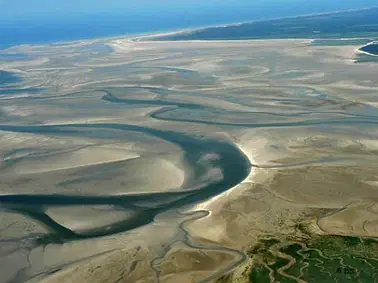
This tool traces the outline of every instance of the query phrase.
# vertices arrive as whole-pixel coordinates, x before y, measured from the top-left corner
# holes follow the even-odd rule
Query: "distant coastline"
[[[200,33],[208,30],[236,28],[258,23],[267,23],[275,21],[280,21],[297,20],[303,18],[331,15],[341,15],[351,13],[357,13],[374,9],[378,11],[378,7],[368,7],[366,8],[343,10],[320,13],[301,14],[293,16],[269,17],[262,19],[239,21],[234,21],[217,24],[207,24],[189,25],[186,27],[159,28],[152,29],[149,27],[141,27],[142,31],[133,31],[127,32],[122,28],[120,32],[114,31],[110,31],[107,35],[105,32],[94,35],[83,35],[83,32],[75,34],[62,33],[51,38],[51,34],[46,34],[46,38],[35,38],[30,37],[23,40],[8,38],[8,42],[4,41],[0,44],[0,51],[13,46],[24,45],[32,45],[74,42],[88,40],[88,41],[101,39],[106,40],[125,38],[135,41],[146,40],[176,40],[175,37],[178,36],[190,37],[191,35]],[[253,38],[245,38],[241,37],[237,39],[269,39],[269,37],[263,36],[257,36]],[[313,38],[317,36],[315,32],[312,36],[307,36],[304,38]],[[295,38],[300,38],[305,36],[299,34],[298,37],[292,37]],[[234,39],[236,38],[223,38],[226,40]],[[355,37],[359,37],[359,35],[352,35]]]
[[[369,8],[357,9],[323,13],[300,15],[288,17],[275,18],[238,23],[219,25],[187,30],[178,31],[169,35],[152,37],[149,39],[166,41],[175,40],[235,40],[258,39],[297,39],[301,38],[306,39],[313,39],[317,38],[326,39],[355,38],[370,38],[374,39],[378,38],[378,7],[371,7]]]

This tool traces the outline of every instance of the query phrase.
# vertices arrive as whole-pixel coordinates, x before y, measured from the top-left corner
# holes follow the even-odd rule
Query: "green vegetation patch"
[[[248,253],[253,261],[253,265],[250,270],[249,277],[249,282],[270,282],[272,278],[276,282],[298,282],[299,279],[309,282],[373,282],[377,281],[378,267],[378,242],[374,239],[347,236],[323,235],[310,235],[295,242],[292,237],[282,240],[272,238],[260,240],[255,246],[250,249]],[[303,225],[300,232],[304,232]]]

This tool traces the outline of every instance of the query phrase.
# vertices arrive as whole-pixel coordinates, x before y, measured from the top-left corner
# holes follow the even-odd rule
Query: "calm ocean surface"
[[[73,16],[69,18],[65,17],[56,18],[52,16],[48,19],[41,19],[37,17],[32,17],[28,20],[22,19],[12,19],[7,21],[0,17],[0,49],[15,45],[27,43],[43,43],[105,37],[122,35],[126,35],[200,27],[221,24],[250,21],[269,18],[273,18],[298,15],[303,14],[327,12],[342,9],[357,8],[363,6],[371,6],[374,1],[368,0],[359,4],[350,0],[342,1],[332,1],[332,2],[320,0],[317,4],[303,4],[292,1],[290,5],[276,2],[262,4],[253,8],[231,7],[227,9],[220,7],[216,7],[209,11],[193,10],[170,10],[166,13],[147,8],[137,13],[133,11],[121,11],[116,14],[109,14],[103,13],[96,15],[92,14],[88,15]]]

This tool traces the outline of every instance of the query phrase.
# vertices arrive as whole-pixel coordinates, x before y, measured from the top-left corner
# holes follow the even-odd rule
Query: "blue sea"
[[[101,13],[67,17],[54,17],[44,18],[32,17],[28,20],[24,19],[15,19],[6,21],[0,18],[0,49],[15,45],[27,43],[32,44],[105,37],[165,31],[214,25],[290,16],[303,14],[327,12],[342,9],[357,8],[363,6],[369,6],[377,0],[365,0],[360,3],[351,0],[339,1],[328,1],[322,0],[309,2],[298,0],[288,2],[276,0],[251,7],[231,6],[227,7],[223,6],[215,7],[206,11],[196,10],[179,10],[157,11],[146,9],[138,12],[122,11],[110,13]]]

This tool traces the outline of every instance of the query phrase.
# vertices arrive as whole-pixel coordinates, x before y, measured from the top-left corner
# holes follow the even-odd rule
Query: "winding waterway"
[[[185,153],[184,157],[193,172],[192,180],[187,180],[183,192],[142,194],[138,195],[110,196],[103,197],[93,196],[43,195],[1,195],[0,200],[3,208],[21,213],[33,218],[48,226],[54,234],[54,237],[48,238],[44,243],[66,241],[70,239],[78,239],[103,236],[126,231],[150,223],[156,215],[170,209],[201,201],[210,198],[227,190],[238,184],[248,176],[251,167],[249,161],[239,149],[230,143],[214,140],[201,139],[172,131],[162,131],[145,127],[119,124],[77,124],[73,125],[35,126],[0,126],[0,130],[16,132],[62,135],[76,135],[85,136],[85,131],[96,135],[96,131],[104,131],[111,129],[122,131],[135,131],[155,136],[176,144],[182,148]],[[132,218],[112,225],[105,230],[101,228],[82,235],[76,233],[55,222],[44,213],[44,209],[54,206],[85,205],[96,205],[94,204],[109,205],[114,205],[134,210],[137,214]],[[206,184],[199,184],[203,188],[191,189],[191,185],[207,173],[205,168],[198,161],[206,154],[216,154],[219,159],[212,165],[222,171],[223,179],[219,181]],[[144,201],[164,201],[164,204],[150,209],[138,207],[138,202]]]
[[[2,282],[78,282],[98,280],[103,275],[105,282],[171,282],[172,278],[186,282],[209,282],[238,269],[242,263],[251,264],[251,253],[247,253],[254,244],[263,242],[260,237],[277,237],[284,244],[284,237],[297,237],[296,224],[327,212],[339,221],[338,214],[359,200],[370,201],[377,196],[375,188],[376,149],[375,144],[378,123],[376,75],[376,65],[353,64],[355,45],[315,45],[301,40],[173,43],[118,41],[103,40],[90,48],[100,51],[92,56],[87,55],[85,46],[67,44],[14,49],[13,54],[27,54],[19,61],[1,61],[2,69],[13,69],[24,76],[15,82],[13,75],[5,74],[12,84],[1,85],[0,134],[1,161],[0,172],[1,183],[0,205],[4,223],[0,228],[1,259],[15,258],[0,271],[7,275]],[[374,219],[375,210],[358,213],[359,221]],[[335,226],[323,221],[322,225],[332,232]],[[360,232],[358,224],[354,229],[345,233]],[[364,225],[361,233],[373,233],[367,230]],[[248,271],[239,273],[248,277]]]

